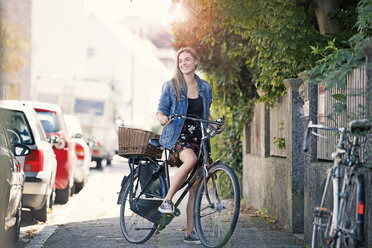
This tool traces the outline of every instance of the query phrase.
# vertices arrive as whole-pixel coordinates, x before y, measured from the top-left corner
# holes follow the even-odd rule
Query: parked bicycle
[[[203,245],[207,247],[221,247],[227,243],[234,231],[238,220],[240,205],[240,190],[237,177],[232,168],[218,160],[212,162],[210,155],[209,139],[217,134],[217,130],[212,124],[220,126],[224,123],[220,121],[211,121],[178,115],[172,115],[169,123],[176,118],[182,118],[191,120],[201,126],[202,136],[197,164],[180,189],[186,187],[175,204],[175,212],[171,214],[160,214],[158,208],[162,202],[169,188],[170,182],[169,169],[167,163],[169,151],[165,150],[165,161],[145,156],[129,156],[130,175],[123,177],[121,190],[117,203],[121,204],[120,215],[120,224],[123,235],[130,243],[144,243],[157,231],[163,230],[171,221],[175,217],[180,215],[179,205],[194,183],[199,183],[194,206],[194,215],[195,229]],[[149,144],[156,147],[161,147],[158,139],[150,139]]]
[[[336,247],[358,247],[363,244],[363,239],[364,233],[363,228],[364,208],[365,206],[363,172],[369,169],[360,157],[361,145],[366,142],[368,133],[372,128],[372,124],[366,119],[354,120],[350,122],[348,128],[333,128],[309,122],[304,141],[304,151],[308,150],[307,139],[310,131],[315,135],[319,137],[324,137],[311,130],[328,130],[337,132],[340,135],[336,149],[332,154],[333,166],[328,169],[326,178],[323,185],[323,192],[320,200],[314,210],[314,218],[311,248]]]

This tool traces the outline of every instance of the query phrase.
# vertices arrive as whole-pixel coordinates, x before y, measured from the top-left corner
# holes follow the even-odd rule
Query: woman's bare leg
[[[190,189],[189,194],[189,196],[186,210],[187,216],[186,237],[187,236],[193,231],[194,225],[194,204],[197,188],[199,184],[200,180],[199,178],[193,185]]]
[[[172,200],[172,199],[174,195],[178,190],[180,186],[184,183],[189,173],[191,172],[195,165],[197,161],[197,157],[192,149],[188,148],[181,151],[180,155],[180,159],[183,163],[177,170],[172,179],[169,190],[164,200]]]

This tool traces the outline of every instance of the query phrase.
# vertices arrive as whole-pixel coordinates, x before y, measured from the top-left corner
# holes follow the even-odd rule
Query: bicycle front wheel
[[[154,233],[158,225],[132,211],[130,205],[130,193],[131,189],[130,185],[130,181],[129,179],[125,185],[124,195],[122,199],[120,211],[120,222],[121,230],[125,238],[131,243],[139,244],[143,243],[149,239]],[[138,183],[139,177],[135,172],[133,183],[133,185],[137,185],[137,183],[139,188],[140,184]],[[140,192],[140,189],[136,190]]]
[[[362,178],[357,178],[356,176],[352,176],[351,179],[345,189],[345,199],[340,211],[340,237],[341,247],[354,248],[359,246],[362,240],[362,230],[364,210],[364,190]]]
[[[200,239],[204,246],[213,248],[217,247],[221,247],[228,242],[236,226],[238,220],[240,205],[240,190],[237,177],[234,171],[228,166],[224,164],[217,164],[209,170],[209,174],[206,180],[206,192],[204,183],[201,182],[197,191],[196,195],[194,211],[195,227]]]

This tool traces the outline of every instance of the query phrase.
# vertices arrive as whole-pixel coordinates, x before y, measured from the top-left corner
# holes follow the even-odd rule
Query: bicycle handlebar
[[[224,124],[222,119],[221,118],[217,118],[217,121],[204,120],[204,119],[199,118],[195,118],[187,116],[176,114],[172,114],[174,115],[171,115],[167,124],[171,122],[176,118],[180,118],[187,119],[191,120],[196,121],[202,122],[210,124],[214,124],[218,126],[222,126]]]
[[[308,150],[308,137],[311,130],[314,129],[327,130],[332,131],[343,132],[346,130],[343,128],[337,128],[329,127],[318,124],[313,124],[312,121],[309,121],[309,123],[307,127],[306,131],[304,135],[303,147],[303,151],[307,152]]]
[[[306,152],[308,151],[308,138],[310,130],[308,126],[308,128],[307,128],[304,136],[303,147],[303,151]],[[310,120],[309,124],[312,123]]]

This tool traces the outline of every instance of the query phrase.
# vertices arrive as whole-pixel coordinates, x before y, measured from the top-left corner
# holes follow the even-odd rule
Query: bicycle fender
[[[119,193],[118,191],[118,197],[117,204],[119,205],[121,204],[124,192],[124,188],[128,178],[127,176],[124,176],[121,183],[121,188]]]

